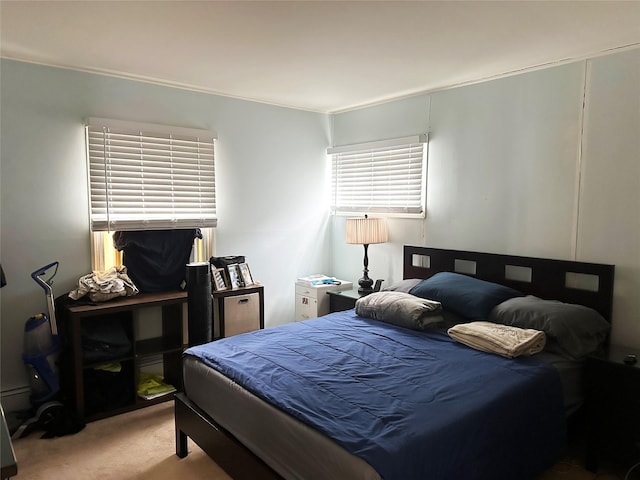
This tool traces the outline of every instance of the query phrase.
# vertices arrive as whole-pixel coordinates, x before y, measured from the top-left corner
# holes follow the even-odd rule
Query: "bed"
[[[581,365],[586,352],[604,345],[611,316],[614,267],[609,265],[410,246],[404,246],[403,281],[391,287],[398,295],[441,302],[440,318],[431,325],[411,328],[394,318],[369,318],[351,310],[233,337],[188,349],[183,357],[184,391],[175,397],[176,455],[186,457],[188,436],[235,479],[249,478],[442,479],[533,479],[563,453],[567,417],[581,407]],[[531,301],[536,309],[571,308],[569,316],[549,325],[549,315],[533,319],[535,326],[547,331],[545,349],[534,355],[519,355],[512,358],[472,348],[449,335],[449,328],[488,319],[511,328],[528,328]],[[479,284],[491,288],[492,303],[468,294]],[[357,311],[363,313],[364,300]]]

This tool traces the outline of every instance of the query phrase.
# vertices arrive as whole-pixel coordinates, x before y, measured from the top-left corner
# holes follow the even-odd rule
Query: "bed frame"
[[[404,246],[403,278],[427,278],[441,271],[451,271],[470,275],[480,279],[509,286],[527,294],[535,295],[541,298],[552,299],[589,306],[611,321],[613,294],[614,266],[610,265],[538,258],[412,246]],[[272,479],[282,478],[197,406],[183,392],[175,395],[175,417],[176,455],[182,459],[188,455],[188,436],[235,480]]]

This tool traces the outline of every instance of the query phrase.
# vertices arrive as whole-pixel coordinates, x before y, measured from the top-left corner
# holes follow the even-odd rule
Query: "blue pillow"
[[[511,298],[523,296],[521,292],[505,286],[477,279],[466,275],[449,272],[440,272],[421,282],[408,292],[419,297],[441,302],[444,309],[471,320],[486,320],[495,306]]]

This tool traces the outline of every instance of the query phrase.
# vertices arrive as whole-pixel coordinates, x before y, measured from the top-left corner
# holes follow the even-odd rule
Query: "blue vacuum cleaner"
[[[38,407],[54,398],[60,390],[57,372],[57,362],[60,346],[55,315],[55,307],[53,293],[51,285],[58,269],[59,262],[55,261],[31,273],[31,277],[44,289],[47,301],[48,315],[44,313],[39,313],[28,319],[25,325],[23,360],[27,369],[31,391],[31,402],[34,407]],[[46,279],[42,279],[50,269],[54,269],[52,274]]]
[[[50,438],[75,433],[83,429],[85,425],[84,421],[60,401],[60,389],[57,364],[60,347],[57,324],[55,314],[55,306],[52,287],[53,279],[57,273],[59,262],[56,261],[40,268],[30,274],[34,281],[44,289],[47,302],[48,314],[42,313],[37,314],[27,320],[24,331],[24,351],[22,357],[28,373],[31,392],[30,400],[35,414],[21,425],[17,429],[12,435],[13,439],[24,437],[37,428],[46,430],[42,438]],[[43,279],[52,268],[54,272],[47,278]]]

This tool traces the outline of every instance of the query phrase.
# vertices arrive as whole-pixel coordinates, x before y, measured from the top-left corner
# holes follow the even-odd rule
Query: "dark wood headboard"
[[[462,273],[483,280],[508,286],[528,295],[588,306],[599,312],[606,320],[611,321],[613,299],[614,265],[537,258],[414,246],[404,246],[403,278],[428,278],[436,273],[445,271]]]

